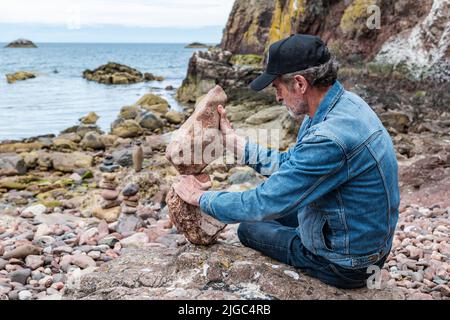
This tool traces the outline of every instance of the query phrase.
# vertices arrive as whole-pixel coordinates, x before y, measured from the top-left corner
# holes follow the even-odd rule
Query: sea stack
[[[166,150],[166,157],[176,167],[180,174],[195,175],[198,180],[202,182],[206,182],[210,179],[208,175],[201,173],[208,164],[223,154],[214,154],[208,159],[203,159],[203,150],[212,143],[215,143],[215,136],[210,134],[212,131],[218,133],[220,117],[217,110],[218,105],[226,105],[227,97],[221,86],[216,86],[199,102],[194,112],[191,116],[176,133],[174,138],[168,146]],[[170,218],[180,232],[182,232],[191,243],[202,245],[210,245],[216,241],[220,233],[226,225],[201,212],[199,207],[190,205],[182,200],[176,193],[172,187],[169,192],[166,199],[168,206]],[[187,146],[190,151],[191,157],[186,157],[183,152]],[[201,159],[200,163],[193,163],[196,159]]]

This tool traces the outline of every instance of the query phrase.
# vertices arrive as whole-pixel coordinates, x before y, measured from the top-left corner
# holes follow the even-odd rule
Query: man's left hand
[[[188,203],[192,205],[199,206],[200,197],[206,192],[204,191],[211,187],[211,183],[210,181],[203,183],[197,180],[194,176],[190,175],[182,175],[177,178],[177,182],[173,186],[175,191],[181,199]]]

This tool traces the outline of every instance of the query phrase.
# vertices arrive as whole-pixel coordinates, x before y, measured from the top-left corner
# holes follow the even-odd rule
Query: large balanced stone
[[[169,216],[176,227],[178,231],[182,232],[191,243],[201,245],[209,245],[216,241],[220,233],[225,227],[226,225],[216,220],[210,216],[202,213],[199,207],[191,205],[183,201],[176,193],[172,187],[165,199],[169,209]],[[205,182],[210,178],[205,174],[203,174],[195,177],[201,182]]]
[[[220,116],[217,110],[218,105],[225,105],[228,97],[220,86],[216,86],[199,102],[194,112],[191,116],[174,135],[174,138],[168,146],[166,152],[167,159],[172,162],[181,174],[198,174],[211,162],[222,155],[217,152],[208,153],[203,151],[208,147],[208,150],[213,145],[220,142],[219,127]]]

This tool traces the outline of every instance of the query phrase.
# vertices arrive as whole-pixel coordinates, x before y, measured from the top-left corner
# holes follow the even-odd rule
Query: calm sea
[[[169,85],[178,88],[186,75],[189,58],[196,49],[186,49],[184,44],[63,44],[37,43],[38,49],[9,49],[3,48],[5,44],[0,43],[0,140],[22,138],[51,133],[57,134],[62,130],[78,123],[78,118],[94,110],[100,117],[98,124],[104,131],[109,131],[110,124],[116,117],[121,107],[135,103],[143,95],[150,92],[163,96],[175,110],[183,109],[174,99],[175,91],[166,91],[165,87]],[[163,82],[147,82],[129,85],[121,85],[109,86],[88,81],[82,78],[82,72],[86,69],[93,69],[110,61],[117,62],[137,69],[142,72],[149,72],[166,78]],[[17,82],[13,84],[7,84],[5,74],[24,70],[39,73],[37,78]]]

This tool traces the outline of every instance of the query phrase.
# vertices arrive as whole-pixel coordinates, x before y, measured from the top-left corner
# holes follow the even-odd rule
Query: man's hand
[[[203,183],[197,180],[194,176],[190,175],[182,175],[177,178],[177,182],[173,186],[175,191],[182,200],[192,205],[199,206],[199,201],[204,192],[212,186],[211,181]]]
[[[220,116],[220,121],[219,128],[222,134],[223,138],[223,142],[228,151],[232,152],[236,159],[241,160],[243,155],[245,147],[245,138],[238,136],[233,128],[231,123],[227,117],[225,108],[220,104],[217,109]]]

